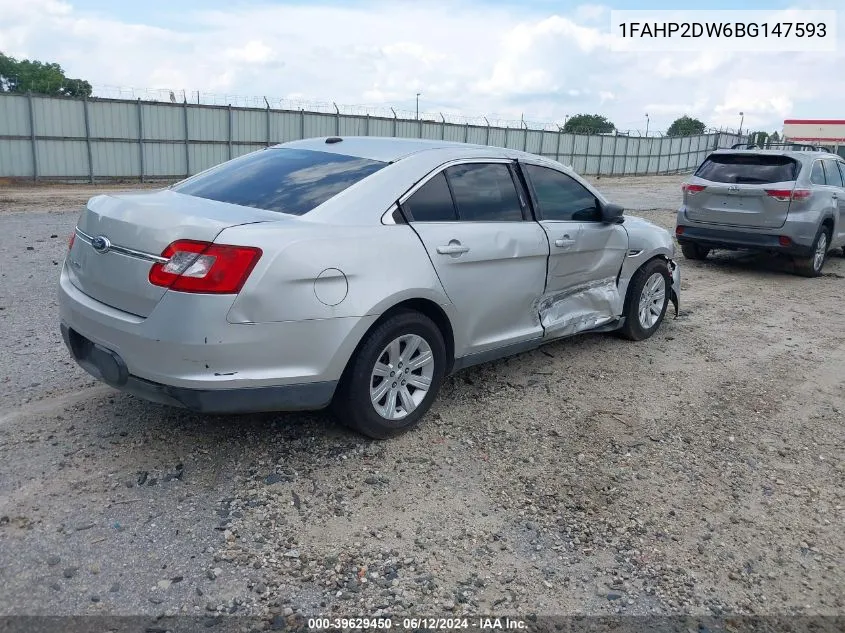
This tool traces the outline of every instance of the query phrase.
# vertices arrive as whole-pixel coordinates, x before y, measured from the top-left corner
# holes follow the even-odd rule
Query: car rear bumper
[[[812,247],[799,244],[791,240],[787,245],[781,244],[780,235],[761,233],[731,229],[715,229],[686,225],[678,225],[684,230],[679,235],[676,231],[676,238],[680,244],[691,243],[714,249],[743,250],[752,250],[777,253],[782,253],[792,256],[805,257],[812,254]]]
[[[147,318],[136,317],[103,304],[77,290],[63,270],[59,286],[59,308],[62,333],[74,359],[87,371],[107,384],[149,400],[202,411],[224,413],[322,408],[330,401],[347,361],[361,337],[377,317],[343,318],[256,324],[230,324],[225,319],[233,297],[168,293]]]
[[[324,408],[330,403],[337,385],[337,381],[327,381],[276,386],[212,389],[176,387],[143,379],[129,374],[125,361],[117,353],[91,341],[62,323],[60,327],[64,341],[77,363],[91,375],[112,387],[146,400],[205,413],[227,414],[272,411],[315,410]]]

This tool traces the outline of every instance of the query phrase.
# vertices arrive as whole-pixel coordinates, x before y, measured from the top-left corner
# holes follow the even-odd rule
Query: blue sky
[[[0,0],[0,50],[10,55],[60,62],[70,76],[84,78],[114,96],[114,87],[162,90],[214,96],[224,103],[251,96],[290,101],[413,110],[418,91],[421,111],[554,123],[579,112],[604,113],[622,129],[644,129],[648,112],[650,129],[665,129],[676,117],[689,113],[713,127],[737,127],[741,110],[747,127],[778,130],[784,118],[845,118],[845,86],[837,80],[845,67],[844,14],[839,15],[839,49],[833,53],[731,53],[720,49],[688,53],[619,53],[608,45],[611,9],[677,10],[686,4],[683,0],[622,0],[571,2],[556,0],[429,0],[425,3],[402,0],[298,0],[286,2],[243,0],[147,0],[141,3],[103,0]],[[843,8],[842,0],[745,0],[742,9]],[[737,9],[737,1],[711,0],[704,9]]]
[[[126,20],[149,22],[158,19],[156,14],[177,13],[173,10],[177,5],[171,0],[148,0],[142,3],[134,2],[115,2],[111,0],[81,0],[72,3],[75,8],[100,12],[116,16]],[[486,0],[483,4],[487,6],[519,6],[525,11],[533,13],[567,13],[585,2],[553,0],[535,0],[525,3],[518,3],[511,0]],[[682,0],[612,0],[601,4],[619,10],[679,9],[683,4]],[[230,2],[223,0],[179,0],[178,13],[186,13],[197,11],[219,9],[231,9],[236,10],[240,7],[253,6],[260,3],[240,1]],[[789,7],[790,3],[784,0],[746,0],[742,4],[745,9],[777,9]],[[696,7],[711,9],[738,9],[736,0],[709,0],[706,6]],[[279,6],[299,5],[303,6],[313,4],[310,0],[301,0],[275,1],[269,0],[260,4]],[[364,5],[370,4],[363,0],[337,0],[322,4],[333,4],[337,6]]]

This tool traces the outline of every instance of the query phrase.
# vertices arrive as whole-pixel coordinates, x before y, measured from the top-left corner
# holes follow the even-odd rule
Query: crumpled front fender
[[[681,283],[680,268],[676,262],[670,258],[668,261],[669,266],[672,277],[672,283],[670,295],[670,300],[672,301],[675,311],[675,319],[677,319],[679,314],[679,309],[681,290]]]

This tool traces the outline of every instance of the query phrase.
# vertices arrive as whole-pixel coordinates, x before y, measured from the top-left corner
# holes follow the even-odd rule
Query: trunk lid
[[[790,197],[783,194],[794,189],[799,167],[794,159],[781,155],[764,155],[749,153],[711,155],[698,169],[685,188],[684,199],[687,217],[693,221],[745,227],[778,228],[784,225],[790,206]]]
[[[223,229],[242,224],[283,220],[284,216],[278,213],[214,201],[181,194],[168,190],[97,196],[89,201],[78,222],[78,230],[68,257],[68,274],[73,285],[89,296],[111,307],[143,317],[147,317],[168,289],[149,283],[149,272],[155,260],[170,243],[182,239],[212,242]],[[89,238],[105,237],[112,246],[104,252],[95,251]]]

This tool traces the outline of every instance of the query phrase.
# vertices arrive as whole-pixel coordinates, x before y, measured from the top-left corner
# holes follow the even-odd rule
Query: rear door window
[[[227,203],[296,215],[303,215],[354,184],[385,167],[387,163],[351,156],[326,152],[287,148],[272,148],[251,153],[230,161],[174,185],[171,190],[184,194]]]
[[[488,222],[523,221],[522,206],[508,165],[501,163],[471,163],[447,167],[446,174],[454,199],[460,221],[479,221]]]
[[[736,184],[763,184],[792,181],[796,179],[799,169],[798,163],[793,159],[785,156],[753,154],[715,154],[708,157],[696,171],[695,176],[712,182]]]
[[[819,185],[823,185],[827,184],[823,167],[822,162],[817,160],[813,164],[810,177],[811,183]]]
[[[444,172],[440,172],[421,187],[406,201],[402,205],[403,210],[409,215],[409,220],[416,222],[440,222],[453,221],[457,219],[455,208]]]

